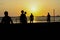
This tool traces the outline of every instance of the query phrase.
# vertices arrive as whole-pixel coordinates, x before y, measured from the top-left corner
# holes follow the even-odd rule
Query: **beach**
[[[31,23],[25,24],[0,24],[0,32],[16,32],[20,33],[23,32],[60,32],[60,23],[58,22],[52,22],[50,23],[35,23],[29,24]]]

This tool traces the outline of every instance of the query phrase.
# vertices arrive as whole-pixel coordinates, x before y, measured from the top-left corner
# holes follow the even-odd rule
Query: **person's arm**
[[[13,22],[11,18],[10,19],[12,25],[13,23]]]
[[[1,23],[3,23],[4,18],[2,18]]]
[[[13,24],[13,21],[11,19],[11,24]]]
[[[33,19],[34,21],[34,17],[33,15]]]

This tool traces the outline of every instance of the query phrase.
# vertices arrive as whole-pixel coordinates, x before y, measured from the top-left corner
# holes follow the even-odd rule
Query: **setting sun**
[[[33,6],[31,9],[32,12],[35,12],[36,10],[35,6],[34,8]]]
[[[4,16],[4,14],[3,14],[5,10],[8,10],[9,14],[9,16],[20,16],[20,13],[22,9],[26,11],[27,12],[27,16],[30,16],[30,13],[33,13],[35,17],[36,16],[46,16],[49,11],[52,17],[53,15],[53,9],[55,9],[57,14],[55,15],[60,15],[60,8],[59,10],[60,6],[60,0],[0,0],[0,16]]]

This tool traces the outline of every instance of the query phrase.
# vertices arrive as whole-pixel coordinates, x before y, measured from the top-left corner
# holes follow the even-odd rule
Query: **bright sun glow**
[[[33,6],[31,10],[34,11],[36,10]]]
[[[35,12],[36,11],[36,7],[31,7],[31,12]]]

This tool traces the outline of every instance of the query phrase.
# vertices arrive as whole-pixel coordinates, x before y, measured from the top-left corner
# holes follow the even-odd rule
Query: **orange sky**
[[[60,0],[0,0],[0,16],[4,16],[4,14],[3,14],[6,9],[9,13],[9,16],[19,16],[21,14],[21,10],[23,10],[27,12],[27,16],[29,16],[31,12],[32,13],[33,13],[34,16],[46,16],[49,11],[50,13],[53,17],[53,9],[55,9],[55,11],[56,15],[60,15]]]

